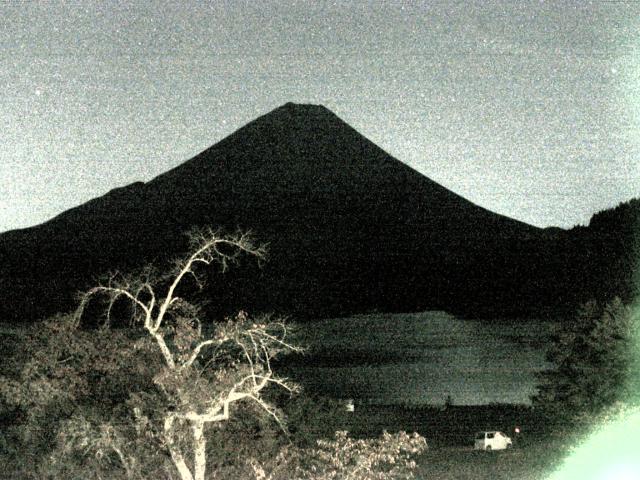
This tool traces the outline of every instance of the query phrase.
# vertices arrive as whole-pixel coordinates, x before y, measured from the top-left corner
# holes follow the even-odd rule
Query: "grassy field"
[[[417,477],[421,479],[488,480],[508,479],[513,480],[542,480],[558,467],[570,449],[570,438],[548,433],[562,431],[562,426],[552,425],[543,415],[528,407],[515,405],[451,406],[447,408],[425,407],[421,408],[390,406],[362,406],[357,406],[352,417],[346,417],[345,427],[355,436],[374,436],[385,430],[392,432],[402,430],[409,432],[416,431],[426,438],[429,448],[418,460]],[[482,430],[500,430],[514,438],[515,446],[511,450],[487,452],[473,450],[473,434]],[[515,425],[523,432],[516,438],[514,432]]]
[[[517,447],[510,450],[491,452],[474,451],[471,447],[432,447],[418,459],[417,478],[435,480],[445,479],[460,480],[499,480],[503,479],[516,480],[542,480],[560,465],[566,451],[566,445],[557,441],[550,444],[544,441],[531,443],[526,447]]]

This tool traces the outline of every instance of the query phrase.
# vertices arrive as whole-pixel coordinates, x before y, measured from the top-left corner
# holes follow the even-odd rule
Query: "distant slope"
[[[558,305],[556,271],[563,264],[556,241],[564,232],[543,230],[491,212],[465,200],[388,155],[322,106],[287,104],[250,123],[192,159],[145,184],[137,183],[115,190],[60,215],[45,224],[0,235],[0,287],[7,297],[0,307],[0,319],[29,321],[73,306],[73,292],[91,285],[98,274],[113,269],[129,270],[149,262],[162,262],[186,247],[184,232],[195,224],[253,231],[257,238],[269,244],[269,262],[260,270],[249,261],[217,282],[208,293],[215,311],[224,312],[239,308],[290,313],[304,318],[378,310],[411,311],[433,308],[479,315],[525,315]]]
[[[575,280],[573,294],[575,304],[591,299],[606,301],[617,295],[628,303],[635,299],[640,300],[640,197],[621,203],[616,207],[593,214],[588,226],[576,226],[561,236],[558,244],[561,258],[566,259],[569,275]]]

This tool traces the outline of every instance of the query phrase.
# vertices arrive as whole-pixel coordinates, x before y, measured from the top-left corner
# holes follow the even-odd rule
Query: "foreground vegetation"
[[[617,300],[605,306],[589,303],[573,323],[565,324],[548,356],[559,368],[541,374],[540,392],[532,407],[499,405],[465,407],[448,404],[438,409],[357,404],[355,412],[348,412],[337,401],[301,395],[296,385],[275,372],[276,359],[283,354],[302,352],[289,339],[287,325],[280,318],[252,317],[244,311],[219,323],[210,321],[201,305],[187,300],[206,278],[201,269],[217,264],[224,270],[242,254],[262,258],[265,252],[245,235],[226,237],[209,230],[192,232],[192,250],[162,275],[150,268],[131,276],[115,274],[81,296],[78,311],[34,325],[17,341],[6,331],[13,351],[5,353],[0,380],[0,458],[5,478],[44,479],[128,479],[162,478],[188,480],[253,478],[263,480],[455,478],[459,479],[542,478],[557,467],[571,446],[616,405],[633,402],[634,364],[630,362],[634,331],[631,310]],[[471,436],[479,430],[501,430],[514,437],[517,446],[511,452],[473,452]]]
[[[575,426],[556,423],[531,407],[502,405],[434,407],[367,406],[357,405],[354,413],[347,412],[332,400],[299,395],[283,402],[282,415],[288,419],[289,438],[284,438],[272,422],[251,415],[251,411],[241,411],[222,429],[209,433],[212,459],[211,469],[216,471],[216,478],[314,478],[351,478],[374,479],[376,470],[370,475],[347,477],[345,472],[382,455],[396,455],[397,446],[413,442],[413,447],[401,452],[409,469],[397,478],[438,479],[511,479],[536,480],[546,478],[549,473],[557,469],[580,437]],[[513,450],[491,453],[472,450],[472,438],[475,430],[500,429],[512,436],[515,424],[523,430]],[[338,456],[346,444],[357,441],[363,442],[351,449],[351,458]],[[125,478],[116,465],[111,465],[110,478]],[[310,467],[305,472],[291,469],[304,459]],[[376,445],[386,429],[389,433],[386,442]],[[382,470],[379,478],[393,478],[388,470]],[[7,478],[46,478],[26,475],[7,476]],[[405,435],[401,431],[418,432],[420,437]],[[348,438],[343,432],[336,439],[334,431],[350,431]],[[420,438],[428,439],[429,449],[424,448]],[[162,471],[159,478],[176,478],[167,476]],[[252,460],[245,462],[240,459],[251,456]],[[33,464],[26,462],[27,472]],[[317,440],[324,441],[318,449]],[[30,450],[20,451],[20,456]]]
[[[3,417],[2,458],[13,478],[121,478],[130,480],[156,477],[201,480],[208,478],[312,479],[355,478],[413,478],[414,456],[427,449],[424,438],[400,432],[371,439],[352,440],[346,432],[333,430],[331,438],[319,431],[305,431],[304,424],[325,425],[333,412],[318,412],[311,402],[290,415],[295,435],[290,435],[282,405],[293,403],[284,396],[296,393],[296,386],[276,374],[271,365],[279,354],[301,350],[289,342],[285,322],[267,317],[252,318],[244,311],[222,322],[209,322],[201,306],[186,300],[203,281],[202,269],[219,263],[223,271],[242,254],[262,258],[265,252],[246,235],[226,237],[210,230],[191,232],[191,253],[176,261],[172,269],[160,274],[150,267],[134,275],[113,274],[81,296],[79,309],[71,315],[61,315],[33,327],[0,380],[0,397]],[[114,320],[129,318],[127,328],[113,328]]]
[[[456,479],[543,479],[558,468],[571,450],[589,430],[589,425],[560,420],[542,409],[518,405],[459,406],[435,407],[409,407],[356,404],[355,412],[347,412],[336,401],[320,398],[310,398],[301,393],[292,397],[284,392],[271,392],[270,400],[282,406],[278,412],[287,422],[288,437],[284,435],[278,425],[246,405],[235,410],[233,416],[223,427],[207,432],[210,446],[209,470],[216,475],[206,478],[343,478],[347,469],[361,466],[371,458],[393,455],[395,460],[404,459],[408,469],[395,478]],[[50,436],[50,451],[42,441],[38,442],[38,427],[50,425],[41,418],[35,423],[13,409],[10,416],[3,419],[3,444],[0,448],[5,471],[0,478],[128,478],[110,451],[90,450],[88,442],[78,452],[60,451],[64,436]],[[513,450],[489,453],[472,450],[472,435],[477,430],[499,429],[512,436],[516,425],[522,430]],[[336,458],[345,445],[359,440],[364,442],[351,447],[351,458]],[[179,478],[171,475],[165,458],[164,466],[153,473],[160,478]],[[382,478],[392,478],[382,464],[377,466]],[[406,436],[402,431],[418,432],[422,437]],[[349,437],[341,433],[336,439],[335,431],[350,431]],[[383,434],[385,430],[392,433],[380,442]],[[427,450],[421,439],[427,438],[429,446]],[[378,477],[366,475],[358,478],[369,479]],[[308,469],[299,468],[303,461]],[[401,451],[397,448],[403,445],[408,447]],[[145,476],[152,475],[147,468]],[[44,452],[51,452],[48,459]]]

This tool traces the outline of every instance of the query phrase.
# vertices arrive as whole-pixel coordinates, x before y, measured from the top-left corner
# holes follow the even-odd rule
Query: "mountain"
[[[40,226],[0,234],[0,287],[5,299],[0,305],[0,321],[30,321],[73,307],[75,292],[93,285],[99,274],[112,270],[132,270],[152,261],[160,264],[187,247],[184,232],[194,225],[209,225],[230,231],[251,230],[259,241],[268,243],[269,261],[261,269],[247,260],[231,272],[211,279],[213,284],[206,293],[216,314],[241,308],[251,311],[273,311],[303,318],[373,311],[409,311],[440,309],[472,315],[527,315],[558,306],[556,270],[563,267],[557,240],[565,231],[543,230],[488,211],[451,192],[387,154],[323,106],[286,104],[255,120],[188,161],[146,183],[133,183],[65,212]]]
[[[558,237],[557,248],[557,256],[564,259],[567,266],[566,270],[574,280],[572,295],[575,299],[574,303],[581,303],[591,299],[606,302],[616,295],[627,303],[640,299],[640,198],[634,198],[613,208],[598,212],[592,216],[588,225],[575,227]]]

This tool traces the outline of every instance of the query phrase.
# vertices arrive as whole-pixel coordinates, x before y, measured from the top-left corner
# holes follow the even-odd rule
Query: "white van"
[[[509,448],[512,446],[512,439],[500,431],[485,431],[483,432],[479,432],[475,435],[474,444],[474,449],[479,450],[491,451],[492,450],[501,450]]]

